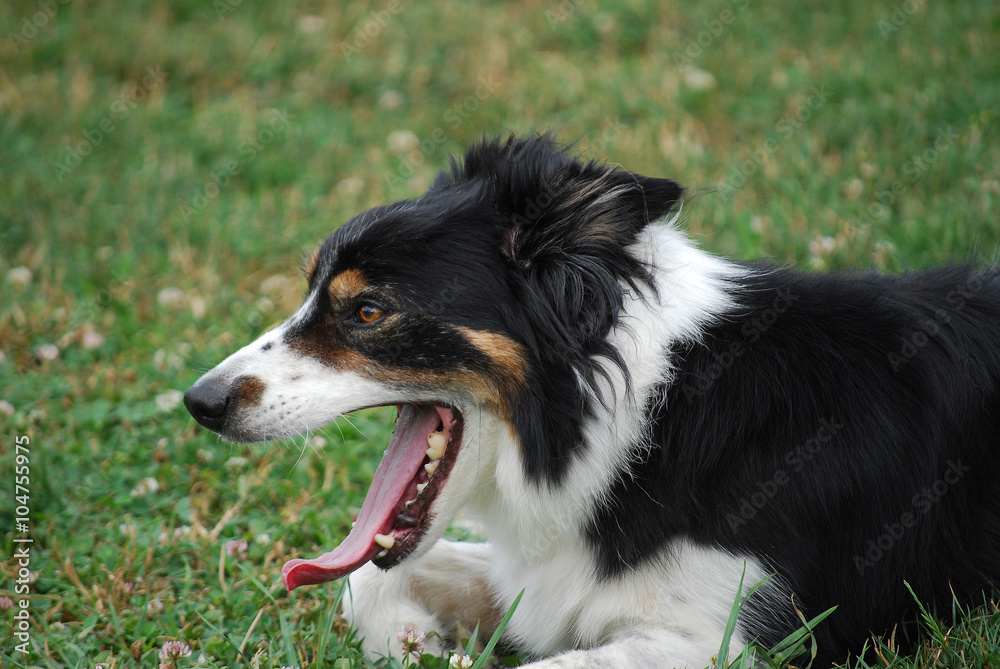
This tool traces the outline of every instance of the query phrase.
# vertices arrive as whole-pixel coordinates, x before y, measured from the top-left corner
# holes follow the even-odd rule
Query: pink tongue
[[[402,407],[393,435],[378,467],[355,524],[348,537],[335,549],[311,560],[297,559],[290,560],[282,567],[282,579],[289,592],[300,586],[316,584],[338,579],[354,571],[384,549],[374,542],[375,535],[389,530],[400,502],[423,459],[428,446],[427,437],[445,417],[443,408],[406,406]]]

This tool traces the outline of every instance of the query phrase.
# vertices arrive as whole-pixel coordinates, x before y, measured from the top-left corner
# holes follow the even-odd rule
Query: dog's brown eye
[[[368,324],[376,321],[383,317],[384,313],[379,307],[369,304],[364,304],[357,309],[356,316],[357,320],[362,323]]]

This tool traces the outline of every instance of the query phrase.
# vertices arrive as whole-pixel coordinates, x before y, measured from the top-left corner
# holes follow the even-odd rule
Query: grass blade
[[[521,599],[524,593],[523,589],[517,596],[510,607],[486,646],[483,652],[471,669],[482,669],[492,652],[509,622]]]

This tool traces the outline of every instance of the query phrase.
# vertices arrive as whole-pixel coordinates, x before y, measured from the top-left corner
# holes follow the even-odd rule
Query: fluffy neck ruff
[[[487,522],[487,534],[501,545],[526,547],[517,558],[529,564],[550,558],[560,546],[581,546],[589,516],[630,461],[645,456],[648,403],[657,387],[672,380],[671,350],[680,345],[698,341],[704,328],[736,308],[731,289],[745,270],[731,263],[700,250],[673,225],[675,219],[643,230],[630,252],[650,266],[655,290],[638,291],[626,286],[623,312],[606,340],[619,356],[620,364],[600,358],[601,372],[593,385],[577,374],[576,382],[585,392],[589,405],[582,429],[583,441],[560,481],[536,481],[525,476],[524,453],[515,431],[500,423],[480,427],[483,438],[497,440],[493,469],[495,486],[483,486],[485,492],[474,503]]]

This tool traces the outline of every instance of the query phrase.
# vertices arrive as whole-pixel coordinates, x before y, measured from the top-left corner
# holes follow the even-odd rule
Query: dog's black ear
[[[598,254],[606,258],[613,257],[635,242],[637,234],[647,225],[665,216],[676,208],[684,189],[672,180],[647,177],[609,168],[599,173],[594,165],[586,165],[578,175],[548,174],[549,180],[529,196],[520,198],[514,204],[502,252],[508,259],[525,267],[548,260],[559,260],[575,253]]]
[[[684,189],[673,180],[647,177],[592,161],[584,163],[571,154],[569,148],[560,146],[551,134],[536,134],[524,138],[484,139],[470,147],[461,163],[453,158],[450,173],[444,171],[435,182],[435,187],[465,181],[486,183],[498,210],[510,218],[503,253],[514,262],[529,263],[591,244],[629,246],[642,228],[672,212],[678,206]]]
[[[637,256],[634,245],[641,230],[649,224],[673,211],[684,190],[674,181],[644,177],[620,170],[576,163],[567,169],[550,171],[534,191],[514,202],[504,235],[501,251],[516,273],[520,274],[538,307],[559,331],[559,338],[568,346],[584,350],[605,337],[620,314],[625,285],[638,292],[652,285],[644,259]]]
[[[637,292],[653,286],[644,258],[637,256],[634,244],[643,228],[676,209],[684,189],[672,180],[646,177],[594,162],[582,163],[548,135],[534,135],[529,138],[485,141],[469,149],[463,167],[453,166],[453,173],[490,183],[497,209],[506,217],[500,251],[513,271],[515,284],[520,284],[523,302],[533,310],[538,333],[561,354],[570,349],[584,356],[603,353],[604,339],[619,317],[626,286]]]

